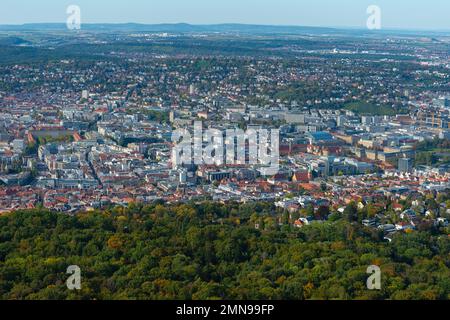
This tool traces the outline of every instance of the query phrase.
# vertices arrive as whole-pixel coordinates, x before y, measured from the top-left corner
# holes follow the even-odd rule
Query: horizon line
[[[266,24],[238,22],[229,22],[207,23],[172,22],[149,23],[139,22],[86,22],[81,25],[138,25],[142,26],[181,25],[195,26],[204,27],[213,26],[230,25],[243,26],[266,27],[291,28],[313,28],[320,29],[343,30],[356,30],[372,32],[395,31],[422,32],[435,32],[439,33],[446,32],[450,32],[450,29],[415,28],[395,27],[386,27],[379,30],[370,30],[362,26],[329,26],[307,25],[279,24]],[[16,23],[0,24],[0,27],[22,27],[32,25],[66,25],[66,22],[27,22],[23,23]]]

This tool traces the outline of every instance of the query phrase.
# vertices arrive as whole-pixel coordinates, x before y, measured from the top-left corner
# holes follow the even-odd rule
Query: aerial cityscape
[[[67,23],[0,24],[0,299],[171,299],[304,300],[340,299],[449,300],[450,289],[450,31],[379,30],[237,24],[85,24],[71,29]],[[69,265],[81,269],[81,286],[72,291],[66,288]],[[381,272],[381,284],[367,285],[368,267]]]

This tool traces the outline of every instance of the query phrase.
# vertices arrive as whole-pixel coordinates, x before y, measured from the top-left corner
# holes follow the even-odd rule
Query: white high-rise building
[[[89,94],[88,90],[83,90],[82,93],[82,99],[88,100],[87,99],[89,98]]]
[[[25,148],[25,143],[23,139],[16,139],[12,141],[13,150],[16,152],[22,152]]]
[[[191,95],[195,95],[196,93],[196,89],[194,84],[191,84],[189,88],[189,94]]]

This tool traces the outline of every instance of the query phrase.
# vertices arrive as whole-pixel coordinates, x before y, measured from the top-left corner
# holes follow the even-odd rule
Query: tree
[[[326,220],[328,217],[330,213],[329,207],[327,206],[320,206],[317,211],[315,215],[316,219],[319,220]]]
[[[358,215],[358,211],[356,203],[352,201],[345,209],[343,214],[346,220],[350,222],[352,222],[357,221]]]

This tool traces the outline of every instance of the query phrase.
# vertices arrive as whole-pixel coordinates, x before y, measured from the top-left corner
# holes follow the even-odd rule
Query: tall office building
[[[400,158],[398,162],[398,169],[400,172],[407,173],[412,172],[413,168],[413,163],[412,159],[408,158]]]
[[[189,94],[191,95],[195,95],[196,93],[196,89],[195,85],[191,84],[189,88]]]
[[[88,90],[83,90],[82,93],[82,99],[87,100],[89,98],[89,94]]]

